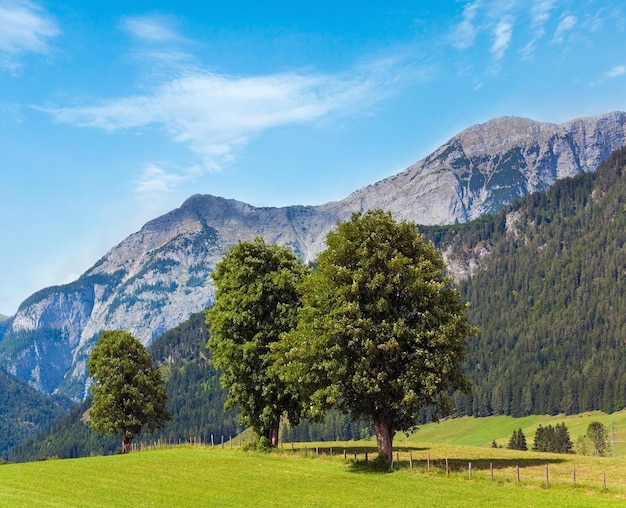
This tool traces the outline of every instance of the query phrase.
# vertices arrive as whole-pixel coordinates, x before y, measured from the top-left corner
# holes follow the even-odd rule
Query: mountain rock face
[[[111,250],[79,279],[71,284],[43,289],[23,302],[16,315],[0,325],[0,365],[45,393],[59,392],[78,400],[86,395],[86,361],[99,333],[104,329],[127,329],[147,345],[158,335],[175,326],[210,303],[213,295],[209,274],[229,246],[259,235],[268,242],[290,246],[306,261],[310,261],[323,249],[326,235],[338,221],[349,219],[352,212],[376,208],[390,210],[396,218],[412,220],[420,224],[449,224],[469,221],[486,213],[492,213],[527,193],[548,188],[558,179],[594,170],[612,151],[626,144],[626,113],[617,112],[556,125],[519,118],[499,118],[463,131],[434,152],[399,174],[357,191],[343,200],[315,207],[258,208],[236,201],[205,195],[192,196],[179,208],[150,222]]]

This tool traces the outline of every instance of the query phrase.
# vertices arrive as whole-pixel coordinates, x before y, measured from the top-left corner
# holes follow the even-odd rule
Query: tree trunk
[[[269,430],[269,439],[270,443],[273,448],[277,448],[279,443],[279,430],[280,422],[275,423],[277,424],[272,425],[272,426]]]
[[[127,453],[131,451],[131,445],[132,439],[125,436],[122,436],[122,444],[121,453],[123,454]]]
[[[378,452],[382,454],[386,457],[389,464],[391,464],[393,460],[393,438],[395,434],[395,430],[385,423],[381,422],[376,422],[374,423],[376,434]]]

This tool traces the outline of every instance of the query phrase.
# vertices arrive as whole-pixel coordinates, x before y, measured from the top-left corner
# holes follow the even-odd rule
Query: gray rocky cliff
[[[210,303],[213,295],[209,274],[229,246],[260,235],[268,242],[289,246],[306,261],[310,261],[323,249],[326,235],[339,220],[347,220],[352,212],[375,208],[390,210],[396,218],[412,220],[420,224],[447,224],[469,221],[483,214],[495,212],[518,197],[550,186],[558,179],[594,170],[610,153],[626,143],[626,113],[616,112],[557,125],[510,117],[497,119],[467,129],[451,139],[437,150],[399,174],[357,191],[343,200],[315,207],[258,208],[241,202],[205,195],[192,196],[179,208],[150,222],[111,250],[78,280],[68,285],[44,289],[25,300],[15,316],[0,326],[0,365],[45,393],[59,392],[79,400],[86,395],[86,361],[99,333],[104,329],[127,329],[147,345],[159,334],[175,326]],[[472,270],[466,263],[452,264],[460,270]]]

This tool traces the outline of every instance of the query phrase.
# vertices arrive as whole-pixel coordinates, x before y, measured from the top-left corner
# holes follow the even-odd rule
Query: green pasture
[[[519,418],[514,418],[510,416],[494,416],[482,418],[465,417],[443,420],[438,423],[433,423],[420,427],[417,431],[407,437],[401,434],[397,434],[394,444],[444,443],[477,446],[490,446],[493,440],[505,447],[513,431],[521,428],[525,435],[530,449],[538,425],[553,425],[564,422],[569,431],[572,442],[576,444],[578,436],[585,436],[589,424],[593,421],[598,421],[605,425],[610,435],[613,428],[615,456],[626,458],[626,409],[609,415],[598,411],[569,416],[561,415],[552,416],[546,415],[535,415]]]
[[[626,488],[621,486],[626,475],[626,466],[622,460],[516,452],[507,450],[436,444],[399,448],[400,462],[392,472],[376,470],[372,465],[373,451],[369,451],[370,461],[364,462],[362,443],[333,443],[334,451],[331,458],[329,448],[319,449],[309,443],[305,457],[303,449],[292,453],[290,447],[275,454],[252,453],[226,447],[186,446],[149,450],[123,455],[1,465],[0,470],[0,506],[21,507],[217,507],[240,506],[268,507],[383,506],[552,506],[623,506],[626,502]],[[546,462],[550,468],[550,485],[546,488],[543,474]],[[579,470],[576,486],[568,477],[573,466]],[[600,481],[603,469],[607,470],[607,490]],[[473,475],[470,480],[466,465],[473,461]],[[517,465],[522,479],[518,485],[514,474]],[[449,458],[450,476],[445,471],[445,458]],[[494,467],[494,480],[490,478],[489,463]],[[426,461],[427,454],[431,457],[430,470]],[[413,469],[409,465],[409,453],[413,460]],[[356,451],[358,463],[352,458]],[[342,458],[345,448],[347,459]]]
[[[396,435],[393,470],[375,468],[375,443],[373,439],[355,442],[283,443],[277,452],[269,454],[245,452],[238,446],[246,438],[242,436],[222,446],[186,445],[151,449],[124,455],[0,465],[0,507],[217,507],[240,506],[268,507],[471,506],[573,506],[577,507],[626,506],[626,412],[622,411],[611,415],[596,412],[573,416],[531,416],[519,419],[503,416],[484,418],[458,418],[423,426],[414,435]],[[513,430],[522,428],[531,447],[536,426],[566,422],[573,442],[585,433],[589,423],[596,420],[615,430],[616,457],[600,457],[523,452],[491,447],[492,440],[505,445]]]

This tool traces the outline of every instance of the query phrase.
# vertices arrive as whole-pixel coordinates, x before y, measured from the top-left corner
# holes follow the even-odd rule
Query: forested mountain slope
[[[498,214],[461,226],[425,229],[426,234],[445,250],[450,261],[465,265],[470,276],[459,285],[462,293],[471,304],[469,319],[480,328],[480,336],[469,343],[467,370],[474,386],[473,398],[456,396],[459,412],[480,415],[505,413],[510,415],[572,413],[596,409],[609,412],[626,407],[626,152],[625,148],[613,153],[595,172],[560,181],[547,191],[530,195]]]
[[[210,363],[210,351],[206,349],[208,334],[203,312],[192,314],[190,319],[157,338],[149,349],[154,363],[159,366],[166,384],[168,407],[174,418],[153,435],[144,433],[137,439],[178,441],[199,438],[206,442],[212,434],[219,441],[222,435],[227,439],[243,430],[237,423],[237,411],[222,411],[226,393],[219,385],[219,377]],[[51,456],[65,458],[114,453],[120,445],[119,436],[103,437],[93,432],[85,422],[84,415],[90,405],[89,399],[82,402],[66,415],[52,425],[49,431],[23,442],[9,451],[8,458],[12,461],[28,461]]]
[[[60,397],[48,397],[29,386],[22,380],[4,372],[0,368],[0,457],[4,456],[6,451],[20,441],[33,435],[42,428],[46,428],[53,421],[58,418],[71,407],[71,402]]]

